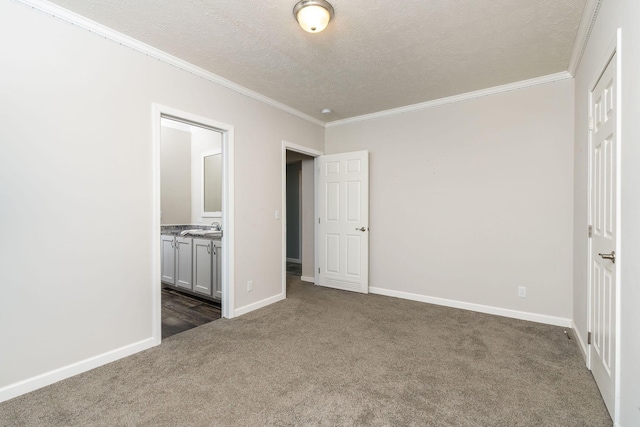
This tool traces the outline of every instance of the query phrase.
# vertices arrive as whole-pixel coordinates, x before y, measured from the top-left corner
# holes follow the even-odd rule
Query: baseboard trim
[[[587,347],[584,342],[582,338],[579,330],[573,320],[572,320],[571,324],[571,328],[572,328],[582,354],[586,365],[588,362],[588,355],[587,357],[588,352]]]
[[[302,276],[301,275],[300,280],[305,282],[314,283],[315,285],[315,279],[314,277]]]
[[[472,303],[429,296],[380,288],[374,287],[369,287],[369,293],[422,302],[443,306],[461,309],[523,320],[565,327],[571,327],[572,322],[571,319],[539,314],[520,311]]]
[[[6,401],[65,379],[96,368],[150,348],[160,343],[153,338],[149,338],[138,342],[68,365],[4,387],[0,388],[0,402]]]
[[[259,309],[280,301],[286,299],[285,294],[281,293],[276,295],[248,305],[235,309],[235,317],[240,316]]]

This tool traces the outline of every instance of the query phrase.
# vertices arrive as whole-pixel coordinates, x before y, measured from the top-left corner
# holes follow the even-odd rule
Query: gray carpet
[[[171,337],[157,347],[0,404],[0,426],[138,426],[316,426],[362,425],[368,426],[608,426],[612,424],[590,372],[586,369],[575,341],[567,339],[562,328],[374,295],[363,295],[317,287],[289,277],[288,299],[233,320],[222,319]]]

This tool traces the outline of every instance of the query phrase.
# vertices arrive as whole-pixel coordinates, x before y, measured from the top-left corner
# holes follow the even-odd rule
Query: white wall
[[[542,321],[568,323],[572,313],[573,80],[566,80],[544,85],[383,118],[327,128],[325,150],[327,154],[360,150],[370,150],[370,286],[376,292],[392,293],[405,292],[404,296],[424,300],[424,296],[536,314]],[[517,297],[518,286],[527,286],[527,298]]]
[[[161,220],[162,224],[189,224],[191,219],[191,133],[167,127],[161,126]]]
[[[621,305],[620,346],[620,376],[621,380],[619,422],[621,426],[640,426],[640,285],[640,203],[640,129],[638,125],[640,114],[640,27],[637,22],[640,15],[640,3],[636,0],[604,0],[583,57],[576,73],[575,119],[575,195],[574,268],[574,321],[578,332],[586,344],[587,324],[587,229],[588,119],[588,97],[589,87],[604,64],[606,50],[615,39],[617,29],[622,27],[622,48],[620,53],[622,60],[622,99],[620,147],[622,160],[621,169],[621,250],[617,258],[620,265],[620,295]]]
[[[0,401],[16,391],[15,383],[79,363],[71,372],[88,359],[127,348],[135,350],[149,344],[152,332],[152,287],[153,257],[152,236],[158,232],[149,226],[152,215],[152,103],[157,103],[235,126],[235,307],[243,307],[281,293],[281,222],[274,220],[274,211],[281,208],[281,140],[297,141],[319,151],[323,148],[323,128],[78,27],[16,3],[4,1],[0,3],[0,51],[2,58],[0,125],[0,201],[0,265],[3,293],[0,302],[0,334],[3,344],[0,353]],[[246,281],[253,280],[253,292],[246,292]]]
[[[313,279],[315,275],[315,187],[314,160],[306,155],[307,159],[302,159],[302,277],[309,279]]]
[[[162,224],[209,224],[215,221],[221,224],[221,214],[211,215],[203,218],[202,199],[203,173],[203,153],[210,152],[221,152],[222,140],[222,133],[169,120],[163,119],[161,131],[161,196]]]
[[[210,224],[215,221],[221,224],[221,215],[217,215],[203,218],[202,194],[203,178],[203,161],[202,154],[206,152],[216,151],[220,153],[222,144],[222,133],[206,129],[192,126],[191,133],[192,134],[191,143],[191,224]]]

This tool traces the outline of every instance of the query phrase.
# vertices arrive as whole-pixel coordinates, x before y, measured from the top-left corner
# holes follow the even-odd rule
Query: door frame
[[[620,268],[623,257],[621,250],[621,166],[622,138],[621,129],[622,107],[622,95],[621,29],[618,28],[615,36],[599,62],[598,72],[593,77],[588,88],[587,100],[588,104],[588,119],[591,124],[593,119],[592,112],[593,93],[601,77],[616,53],[616,106],[617,110],[616,119],[617,148],[616,159],[616,243],[615,247],[616,257],[615,267],[616,271],[615,296],[615,344],[614,348],[615,354],[614,361],[615,365],[614,382],[614,408],[613,421],[616,426],[619,421],[620,405],[620,349],[621,341],[620,336],[621,312],[620,283],[621,279]],[[588,139],[588,178],[587,211],[588,225],[593,226],[592,210],[593,204],[592,196],[593,182],[592,170],[593,166],[592,150],[593,146],[593,132],[589,124]],[[592,238],[587,238],[587,245],[588,260],[587,265],[587,333],[593,332],[592,293],[592,277],[591,264]],[[591,344],[587,343],[586,352],[586,365],[591,371]]]
[[[324,152],[282,140],[282,203],[281,201],[282,235],[281,274],[282,280],[282,294],[286,299],[286,264],[287,260],[286,253],[286,173],[286,151],[292,151],[307,155],[314,158],[324,155]],[[316,181],[314,178],[314,209],[317,209],[317,194]],[[317,249],[317,230],[314,225],[314,244]],[[317,264],[317,252],[316,250],[314,265]],[[317,217],[317,212],[314,210],[314,217]],[[302,262],[302,247],[300,254]],[[314,170],[314,177],[316,176]]]
[[[210,129],[222,133],[222,226],[224,234],[222,241],[222,317],[231,318],[235,317],[234,297],[234,207],[234,126],[173,108],[154,103],[152,107],[152,124],[153,128],[152,149],[152,205],[153,209],[151,222],[152,268],[152,338],[155,345],[160,344],[161,340],[161,274],[160,231],[161,223],[160,212],[161,206],[160,177],[161,157],[161,118],[165,117],[192,125]]]

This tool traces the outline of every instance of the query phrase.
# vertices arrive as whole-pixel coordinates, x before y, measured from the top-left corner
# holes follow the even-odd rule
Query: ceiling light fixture
[[[312,33],[318,33],[325,29],[329,22],[334,17],[334,10],[331,4],[324,0],[302,0],[294,6],[293,11],[294,16],[303,30]]]

